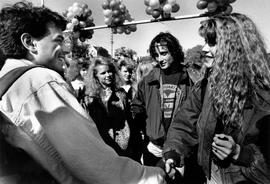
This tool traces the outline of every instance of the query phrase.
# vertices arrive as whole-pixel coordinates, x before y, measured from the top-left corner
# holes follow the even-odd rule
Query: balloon
[[[115,24],[119,24],[121,21],[122,20],[118,17],[115,18],[111,21]]]
[[[118,33],[117,32],[116,28],[112,28],[112,33],[114,34]]]
[[[124,31],[122,27],[117,27],[116,31],[117,29],[117,33],[122,34]]]
[[[87,16],[86,22],[89,23],[93,23],[93,17],[89,16],[88,18]]]
[[[206,8],[208,4],[208,2],[204,0],[199,0],[197,3],[197,8],[201,10]]]
[[[71,5],[68,9],[68,12],[72,12],[73,11],[73,7]]]
[[[67,15],[68,11],[66,9],[63,13],[62,11],[62,14],[65,18]]]
[[[153,9],[149,6],[145,9],[145,11],[148,15],[152,15],[152,13]]]
[[[112,21],[112,19],[110,18],[105,17],[104,21],[106,25],[110,25]]]
[[[72,30],[74,26],[72,23],[68,23],[66,26],[67,30]]]
[[[78,7],[73,7],[73,13],[75,14],[79,14],[80,12],[80,8]]]
[[[83,9],[87,9],[88,7],[88,5],[84,3],[85,4],[82,4],[81,8]]]
[[[93,32],[88,32],[90,33],[86,35],[86,37],[87,39],[91,39],[93,34]],[[88,31],[92,31],[94,30],[90,30]]]
[[[68,12],[67,15],[67,19],[72,19],[74,16],[72,12]]]
[[[112,10],[108,9],[104,10],[103,9],[103,13],[105,17],[112,17]]]
[[[138,29],[137,28],[135,24],[131,25],[129,27],[132,32],[134,32]]]
[[[87,4],[82,4],[81,6],[78,2],[74,2],[72,6],[68,8],[68,12],[66,16],[68,21],[68,23],[66,26],[67,29],[73,32],[72,36],[76,39],[80,39],[82,42],[85,41],[86,38],[88,38],[92,37],[93,31],[86,31],[82,29],[88,26],[94,26],[93,19],[91,16],[92,15],[92,11],[89,9]]]
[[[172,12],[175,13],[179,11],[180,9],[180,8],[179,4],[175,3],[177,4],[172,5]]]
[[[216,11],[217,7],[217,6],[216,2],[211,2],[209,3],[208,3],[207,7],[208,11],[212,13]]]
[[[152,12],[152,15],[155,19],[159,17],[161,14],[160,10],[156,9],[155,8]]]
[[[150,0],[149,2],[149,6],[153,9],[159,8],[160,6],[159,0]]]
[[[72,18],[71,23],[74,25],[78,25],[79,23],[78,19],[76,18]]]
[[[84,10],[83,15],[85,17],[91,16],[92,14],[92,13],[91,9],[88,9],[88,8]]]
[[[149,6],[149,4],[150,0],[144,0],[144,4],[147,6]]]
[[[110,5],[111,10],[112,9],[116,9],[118,5],[119,4],[115,1],[117,0],[111,0]]]
[[[86,26],[86,25],[85,21],[81,21],[80,20],[79,25],[81,28],[85,28]]]
[[[121,5],[120,3],[119,8],[121,11],[125,11],[126,10],[126,6],[122,4]]]
[[[227,14],[231,14],[231,13],[233,9],[231,5],[228,5],[226,8],[225,12],[223,13]]]
[[[79,39],[81,42],[85,42],[86,38],[81,36],[80,35]]]
[[[80,7],[80,4],[78,2],[74,2],[72,6],[75,7]]]
[[[171,14],[169,13],[164,13],[163,16],[163,18],[167,19],[165,18],[170,18],[171,16]]]
[[[118,17],[121,13],[119,10],[113,10],[113,16]]]
[[[171,13],[172,9],[172,5],[170,4],[165,4],[163,7],[164,14],[165,13]]]
[[[131,30],[127,27],[124,32],[127,34],[130,34],[131,32]]]
[[[102,8],[105,9],[109,9],[110,8],[109,3],[108,1],[104,1],[102,4]]]
[[[88,34],[93,34],[95,32],[93,31],[95,30],[91,29],[87,31],[90,33]]]

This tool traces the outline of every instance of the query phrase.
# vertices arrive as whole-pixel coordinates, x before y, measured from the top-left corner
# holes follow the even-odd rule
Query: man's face
[[[205,57],[204,60],[204,64],[207,68],[211,68],[213,66],[215,54],[216,52],[216,45],[210,45],[206,43],[203,47],[202,49],[202,53],[203,52]]]
[[[33,54],[34,58],[34,63],[40,65],[42,65],[53,70],[57,71],[58,73],[62,73],[64,72],[65,58],[64,54],[62,50],[62,46],[64,39],[61,28],[56,28],[54,24],[48,24],[47,29],[48,27],[48,34],[42,38],[40,39],[34,39],[34,41],[33,42],[36,48],[36,52]]]
[[[131,82],[132,72],[132,70],[127,68],[126,66],[122,66],[120,71],[123,78],[124,82],[128,83]]]
[[[157,56],[156,54],[155,59],[158,63],[161,69],[164,70],[168,69],[172,64],[173,62],[174,61],[172,56],[167,47],[167,46],[159,44],[156,44],[155,49]]]

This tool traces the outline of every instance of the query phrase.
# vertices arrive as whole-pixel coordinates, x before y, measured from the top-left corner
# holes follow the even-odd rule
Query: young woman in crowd
[[[198,162],[202,167],[207,177],[207,183],[219,184],[244,183],[252,184],[256,183],[265,184],[270,183],[270,98],[270,67],[265,47],[262,38],[253,22],[245,15],[235,13],[231,15],[219,15],[212,17],[207,20],[202,22],[199,32],[206,42],[204,50],[208,57],[212,57],[214,62],[207,81],[204,85],[198,83],[192,92],[172,123],[164,146],[164,159],[166,160],[167,172],[170,172],[170,165],[177,164],[184,165],[183,159],[189,156],[194,145],[199,144],[198,155]]]
[[[138,152],[137,143],[138,145],[140,141],[140,137],[136,130],[136,127],[133,125],[127,101],[125,92],[120,86],[120,77],[115,66],[109,58],[101,57],[96,57],[92,62],[88,70],[88,74],[85,81],[86,89],[85,96],[82,102],[83,105],[95,122],[101,136],[106,143],[112,147],[118,154],[122,156],[126,156],[138,161],[140,160],[140,155]]]

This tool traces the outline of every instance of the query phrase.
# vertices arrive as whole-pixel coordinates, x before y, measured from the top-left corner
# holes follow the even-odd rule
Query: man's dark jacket
[[[135,122],[140,124],[141,127],[146,133],[147,138],[155,144],[163,147],[164,139],[166,138],[166,134],[162,120],[161,100],[160,89],[161,82],[160,81],[161,76],[161,72],[159,68],[154,68],[148,75],[144,77],[142,81],[138,85],[138,90],[135,96],[131,105],[131,109],[132,113],[135,118]],[[180,108],[187,95],[189,92],[191,84],[191,81],[185,68],[183,67],[181,70],[180,81],[178,86],[181,90],[181,93],[176,93],[175,108],[172,116],[172,120],[176,113]]]

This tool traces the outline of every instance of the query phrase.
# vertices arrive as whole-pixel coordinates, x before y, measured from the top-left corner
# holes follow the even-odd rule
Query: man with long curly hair
[[[164,159],[166,160],[167,172],[170,172],[170,163],[184,165],[183,159],[190,155],[192,146],[199,144],[198,157],[198,162],[202,166],[207,178],[207,183],[270,183],[270,110],[270,67],[265,47],[262,39],[254,23],[245,15],[235,13],[230,15],[217,15],[202,22],[199,31],[200,35],[205,39],[208,50],[208,55],[213,57],[215,62],[206,84],[198,83],[192,92],[172,123],[168,133],[164,148]],[[201,92],[205,89],[205,93]]]

